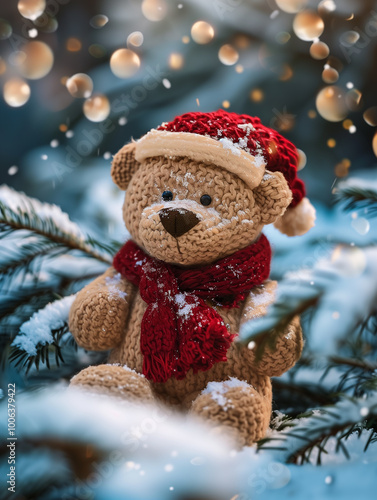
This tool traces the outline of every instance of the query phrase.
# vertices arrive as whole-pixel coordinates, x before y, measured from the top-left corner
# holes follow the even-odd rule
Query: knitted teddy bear
[[[112,167],[112,177],[117,186],[126,191],[123,213],[125,224],[132,237],[115,256],[112,267],[78,293],[70,313],[70,329],[79,345],[90,350],[111,350],[107,364],[88,367],[74,377],[70,384],[130,400],[161,401],[200,416],[219,428],[224,428],[236,435],[241,445],[249,445],[263,437],[268,427],[272,404],[271,377],[279,376],[294,365],[300,355],[303,344],[299,319],[295,318],[278,338],[274,349],[267,344],[259,360],[255,357],[256,346],[237,343],[237,336],[242,324],[266,314],[267,307],[274,299],[276,282],[269,281],[271,250],[268,240],[261,232],[264,225],[274,223],[279,230],[290,236],[305,233],[314,223],[315,211],[305,196],[304,183],[297,178],[297,149],[275,131],[262,125],[259,118],[221,111],[210,113],[187,113],[150,131],[139,140],[126,145],[115,155]]]

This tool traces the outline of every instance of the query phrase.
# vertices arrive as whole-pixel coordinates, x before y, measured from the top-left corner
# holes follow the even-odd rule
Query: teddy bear
[[[215,428],[227,431],[236,438],[240,446],[249,445],[264,437],[269,425],[272,408],[271,377],[279,376],[292,367],[299,358],[303,347],[303,341],[299,318],[295,317],[277,339],[275,346],[266,345],[261,355],[256,356],[258,341],[244,345],[236,339],[243,324],[265,315],[268,307],[274,300],[277,282],[269,280],[271,248],[262,230],[265,225],[274,223],[280,231],[290,236],[305,234],[314,224],[315,212],[306,196],[304,184],[297,176],[298,153],[294,145],[274,130],[263,125],[259,118],[219,110],[215,112],[196,112],[184,114],[151,130],[138,140],[125,145],[114,157],[111,174],[116,186],[126,191],[122,217],[131,237],[115,256],[112,267],[78,293],[70,312],[69,327],[78,344],[87,350],[110,351],[107,364],[88,367],[73,377],[71,384],[93,392],[105,393],[131,402],[139,401],[166,405],[202,418]]]

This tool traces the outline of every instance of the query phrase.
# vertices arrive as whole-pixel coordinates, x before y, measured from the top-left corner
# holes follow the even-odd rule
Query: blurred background
[[[257,116],[294,142],[301,151],[300,176],[305,180],[309,196],[318,204],[330,207],[338,180],[361,170],[369,172],[376,165],[377,139],[373,151],[373,139],[377,122],[377,72],[375,66],[377,39],[377,2],[370,0],[212,0],[143,0],[72,1],[68,0],[21,0],[2,3],[0,15],[0,84],[3,96],[0,101],[1,181],[34,197],[58,204],[85,228],[97,234],[121,239],[125,236],[120,211],[122,196],[112,184],[109,173],[111,158],[123,144],[178,114],[196,110],[209,111],[221,108]]]
[[[331,498],[375,498],[377,452],[377,246],[377,169],[377,0],[14,0],[0,4],[0,183],[40,200],[60,206],[79,227],[71,223],[54,207],[39,204],[5,187],[0,187],[0,411],[6,411],[8,381],[17,385],[18,497],[51,500],[59,498],[214,500],[248,500],[264,493],[266,498]],[[120,213],[124,195],[110,180],[111,157],[127,142],[184,112],[222,109],[257,116],[291,140],[300,151],[299,173],[317,210],[316,227],[300,238],[287,238],[272,227],[264,229],[273,246],[272,278],[279,280],[280,294],[265,321],[250,321],[250,336],[264,334],[300,312],[306,343],[302,358],[295,368],[273,382],[274,400],[271,443],[260,441],[258,455],[253,447],[235,456],[217,437],[202,429],[189,429],[186,420],[158,421],[150,437],[139,431],[149,417],[116,405],[64,391],[71,377],[87,365],[104,362],[107,353],[93,353],[77,347],[68,329],[68,311],[76,292],[110,266],[114,252],[128,236]],[[118,447],[123,454],[119,469],[108,459]],[[1,459],[0,476],[6,478],[8,463]],[[0,420],[0,431],[7,433],[5,414]]]

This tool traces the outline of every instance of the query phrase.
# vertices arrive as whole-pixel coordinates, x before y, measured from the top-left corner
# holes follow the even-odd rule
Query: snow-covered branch
[[[367,398],[344,398],[333,405],[314,410],[300,418],[282,420],[281,425],[271,432],[268,437],[260,442],[259,447],[262,453],[271,453],[276,460],[284,462],[308,462],[314,449],[318,450],[317,460],[320,464],[321,453],[326,452],[324,445],[330,437],[335,437],[338,443],[337,450],[342,450],[347,457],[346,439],[354,432],[359,432],[372,427],[364,422],[368,419],[373,425],[377,423],[377,392]],[[372,428],[368,445],[376,435]]]
[[[69,219],[68,215],[55,205],[43,203],[22,193],[17,192],[5,185],[0,187],[0,224],[3,224],[3,231],[6,235],[9,231],[20,230],[27,230],[50,240],[56,244],[72,249],[80,250],[101,261],[111,263],[111,258],[106,251],[102,251],[97,248],[103,246],[93,240],[85,236],[77,225]],[[105,250],[104,245],[101,249]]]
[[[377,249],[373,247],[363,249],[345,246],[339,246],[334,250],[332,259],[319,262],[314,269],[291,273],[279,284],[276,302],[269,307],[267,316],[247,322],[241,330],[240,340],[246,343],[262,337],[271,335],[272,330],[281,330],[293,316],[317,304],[313,312],[309,332],[309,343],[312,350],[324,354],[332,355],[337,354],[338,343],[346,338],[371,315],[376,313],[377,293]]]
[[[49,355],[48,348],[52,345],[55,349],[55,354],[57,365],[62,358],[60,348],[60,342],[63,336],[71,336],[68,330],[68,318],[70,308],[75,298],[75,294],[49,304],[42,309],[34,313],[30,319],[21,325],[19,333],[14,339],[11,345],[12,351],[10,359],[23,364],[28,363],[28,369],[35,363],[37,367],[41,359],[49,365]]]

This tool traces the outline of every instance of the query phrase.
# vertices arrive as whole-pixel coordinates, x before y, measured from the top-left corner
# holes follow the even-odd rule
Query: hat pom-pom
[[[304,197],[295,207],[287,209],[285,213],[273,224],[280,232],[289,236],[298,236],[304,234],[315,225],[316,214],[315,209],[308,198]]]

